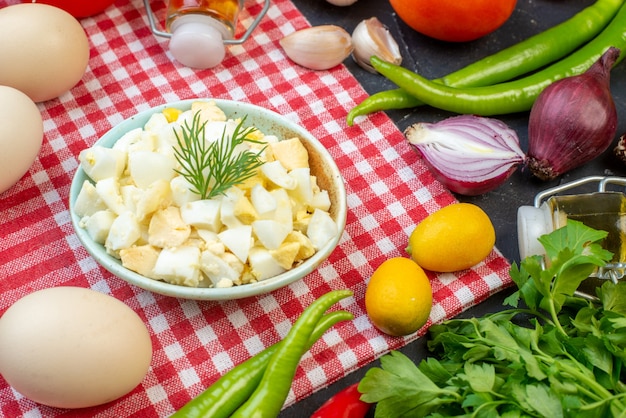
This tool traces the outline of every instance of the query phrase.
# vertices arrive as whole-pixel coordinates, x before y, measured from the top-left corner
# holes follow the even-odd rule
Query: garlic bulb
[[[284,37],[279,42],[285,53],[292,61],[306,68],[317,70],[326,70],[334,67],[340,64],[349,56],[353,49],[352,39],[349,33],[339,26],[331,25],[321,25],[300,30]]]
[[[357,0],[327,0],[327,2],[333,5],[338,6],[348,6],[353,4],[356,3]]]
[[[371,18],[361,21],[355,28],[352,35],[354,49],[352,53],[352,57],[358,65],[371,72],[376,74],[376,70],[370,65],[370,57],[374,55],[385,61],[398,65],[402,62],[402,57],[397,43],[389,31],[375,16]]]

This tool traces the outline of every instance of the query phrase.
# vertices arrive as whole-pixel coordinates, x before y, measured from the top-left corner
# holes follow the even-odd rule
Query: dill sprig
[[[174,170],[186,179],[191,185],[191,191],[200,195],[202,199],[209,199],[224,193],[231,187],[242,183],[255,175],[257,170],[264,162],[260,157],[265,147],[256,153],[248,150],[241,150],[239,146],[245,142],[256,143],[262,143],[246,137],[256,129],[252,127],[244,128],[245,115],[235,128],[231,136],[227,135],[225,127],[220,139],[213,141],[205,141],[205,134],[206,121],[200,121],[200,113],[196,112],[190,126],[187,120],[181,127],[181,132],[174,131],[179,147],[174,149],[176,159],[182,168]]]

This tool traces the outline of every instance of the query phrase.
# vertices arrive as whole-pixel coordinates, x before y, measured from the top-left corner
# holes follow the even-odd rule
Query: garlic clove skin
[[[355,3],[356,3],[357,0],[327,0],[328,3],[333,5],[342,7],[345,6],[349,6]]]
[[[614,153],[618,158],[621,162],[626,163],[626,133],[622,134],[620,137],[618,141],[618,142],[613,151]]]
[[[284,37],[279,42],[285,53],[289,58],[297,64],[306,68],[314,70],[326,70],[334,67],[340,64],[350,55],[353,50],[353,44],[351,36],[345,29],[335,25],[321,25],[300,30]]]
[[[397,43],[389,31],[376,17],[373,17],[362,21],[356,26],[352,34],[354,49],[352,53],[352,57],[357,64],[371,73],[378,72],[370,65],[370,57],[374,55],[385,61],[398,65],[402,63],[402,58],[399,47]]]

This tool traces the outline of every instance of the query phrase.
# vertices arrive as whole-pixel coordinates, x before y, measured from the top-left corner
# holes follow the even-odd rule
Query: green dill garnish
[[[255,153],[248,150],[241,150],[239,146],[246,142],[258,144],[262,143],[246,137],[257,129],[253,127],[244,128],[245,115],[235,128],[231,136],[227,135],[225,127],[220,139],[213,141],[205,141],[205,134],[206,122],[201,122],[199,112],[194,115],[190,126],[187,120],[182,126],[181,132],[174,131],[179,147],[174,149],[176,159],[182,168],[174,170],[186,179],[191,185],[191,191],[200,195],[202,199],[209,199],[224,193],[231,187],[242,183],[255,175],[257,170],[264,162],[260,157],[264,148]]]

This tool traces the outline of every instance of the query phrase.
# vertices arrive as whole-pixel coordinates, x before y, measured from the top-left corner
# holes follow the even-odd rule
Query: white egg
[[[25,93],[35,102],[45,101],[58,97],[76,85],[84,75],[89,59],[89,43],[84,29],[74,17],[60,8],[44,4],[34,3],[21,3],[0,8],[0,72],[0,85],[11,86]]]
[[[80,408],[98,405],[112,401],[132,391],[144,378],[149,368],[152,356],[152,346],[149,332],[140,317],[124,303],[111,296],[85,288],[62,286],[37,291],[22,298],[12,305],[0,319],[0,373],[14,389],[31,400],[49,406],[65,408]]]
[[[6,191],[22,178],[34,162],[41,148],[43,137],[43,125],[41,113],[33,101],[25,94],[11,87],[0,85],[0,193]]]

